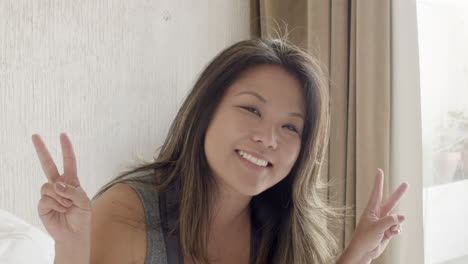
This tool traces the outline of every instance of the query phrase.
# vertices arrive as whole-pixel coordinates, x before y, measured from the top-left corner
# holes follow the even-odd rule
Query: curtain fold
[[[421,107],[421,89],[420,84],[417,9],[415,0],[392,0],[392,7],[392,113],[392,146],[391,167],[393,174],[391,185],[393,190],[403,181],[408,182],[410,187],[404,198],[397,208],[406,215],[407,219],[403,225],[403,232],[401,238],[390,243],[393,263],[425,263],[424,229],[425,225],[424,219],[423,164],[423,151]]]
[[[275,37],[278,32],[289,32],[288,39],[295,44],[308,50],[320,60],[329,79],[329,88],[331,100],[331,130],[327,161],[322,176],[332,183],[326,198],[336,206],[355,206],[355,210],[346,213],[356,216],[348,218],[340,227],[328,227],[336,235],[344,250],[348,244],[363,210],[367,204],[372,189],[377,168],[383,169],[385,173],[383,200],[389,196],[390,169],[391,105],[391,0],[297,0],[293,1],[273,0],[258,0],[260,31],[257,36],[266,37]],[[373,263],[391,263],[389,248]]]

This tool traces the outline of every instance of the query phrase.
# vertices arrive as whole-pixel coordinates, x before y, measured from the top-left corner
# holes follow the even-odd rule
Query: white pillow
[[[33,263],[38,264],[52,264],[54,260],[54,241],[51,236],[37,228],[27,223],[23,220],[4,210],[0,210],[0,264],[29,264]]]

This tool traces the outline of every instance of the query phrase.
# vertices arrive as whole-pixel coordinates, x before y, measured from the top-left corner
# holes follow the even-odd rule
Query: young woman
[[[326,222],[340,219],[342,215],[321,200],[317,191],[325,185],[319,177],[329,132],[329,100],[325,78],[316,60],[306,52],[282,39],[251,39],[234,44],[217,55],[205,69],[184,102],[171,126],[167,137],[155,160],[125,172],[100,190],[91,203],[84,190],[80,187],[72,145],[66,134],[60,134],[64,163],[64,173],[60,175],[39,135],[33,135],[32,139],[48,181],[42,188],[38,211],[44,225],[56,242],[56,263],[300,263],[369,263],[380,255],[392,237],[400,232],[398,227],[405,217],[389,214],[409,186],[404,182],[386,202],[381,204],[383,180],[383,172],[378,170],[372,195],[350,243],[344,252],[338,252],[334,237],[327,231]]]

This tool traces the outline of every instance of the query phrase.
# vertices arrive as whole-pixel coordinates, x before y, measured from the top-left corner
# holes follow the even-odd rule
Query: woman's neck
[[[213,211],[211,222],[211,226],[214,232],[232,228],[234,226],[245,225],[248,221],[250,224],[250,207],[249,205],[252,197],[243,195],[234,191],[230,191],[225,189],[225,190],[219,192],[219,195],[214,199],[212,207]]]
[[[248,263],[250,255],[251,221],[250,203],[251,197],[249,197],[238,195],[225,195],[217,199],[214,208],[210,226],[210,231],[208,245],[208,255],[221,263],[225,260],[234,260],[233,257],[239,263]]]

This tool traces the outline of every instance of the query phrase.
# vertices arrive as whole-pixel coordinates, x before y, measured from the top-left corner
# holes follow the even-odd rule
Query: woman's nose
[[[259,125],[253,134],[253,140],[256,142],[260,142],[265,146],[263,147],[275,149],[277,148],[277,141],[278,141],[276,132],[274,126],[270,125]]]

